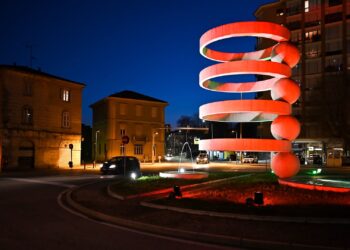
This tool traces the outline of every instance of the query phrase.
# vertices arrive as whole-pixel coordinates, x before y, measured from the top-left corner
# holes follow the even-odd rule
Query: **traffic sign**
[[[122,143],[124,144],[128,144],[129,142],[129,137],[125,135],[122,137]]]

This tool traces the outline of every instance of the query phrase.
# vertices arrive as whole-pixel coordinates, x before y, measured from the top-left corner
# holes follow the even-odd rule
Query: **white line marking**
[[[7,178],[8,180],[12,180],[16,181],[25,182],[31,183],[42,184],[50,185],[63,187],[72,188],[76,187],[76,185],[66,184],[62,183],[52,182],[41,180],[34,179],[22,178]]]

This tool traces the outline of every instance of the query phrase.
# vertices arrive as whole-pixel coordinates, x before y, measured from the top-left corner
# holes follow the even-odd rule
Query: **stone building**
[[[147,161],[158,160],[158,156],[164,157],[164,149],[165,137],[164,139],[165,125],[164,118],[165,114],[164,110],[168,103],[154,98],[131,91],[124,91],[110,95],[100,100],[90,106],[93,112],[93,133],[92,133],[94,145],[93,152],[94,158],[98,163],[115,156],[125,155],[137,157],[141,161]],[[122,136],[129,136],[129,144],[122,145]]]
[[[300,84],[301,96],[297,103],[293,105],[293,114],[301,123],[301,132],[294,145],[294,149],[302,155],[306,162],[311,162],[315,156],[320,157],[330,166],[341,165],[341,155],[350,156],[350,116],[348,111],[350,107],[349,63],[350,57],[350,0],[279,0],[259,7],[255,13],[257,20],[274,22],[286,26],[291,32],[291,42],[297,46],[301,54],[301,59],[298,65],[293,69],[292,78]],[[272,45],[266,40],[258,39],[257,49],[265,48]],[[266,127],[261,126],[260,131],[263,137],[268,132]]]
[[[81,144],[81,139],[82,91],[85,85],[81,83],[68,80],[26,67],[18,66],[14,66],[0,65],[0,138],[2,153],[1,165],[3,169],[18,168],[28,168],[67,167],[72,156],[73,164],[80,164]]]

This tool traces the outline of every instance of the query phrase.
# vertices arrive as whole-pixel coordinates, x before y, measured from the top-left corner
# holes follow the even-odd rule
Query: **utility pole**
[[[98,133],[100,133],[100,130],[96,130],[95,133],[95,152],[94,156],[93,169],[95,167],[97,155],[97,145]]]

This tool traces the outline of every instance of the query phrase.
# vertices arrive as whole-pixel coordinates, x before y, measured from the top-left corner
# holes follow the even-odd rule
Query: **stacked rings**
[[[276,175],[282,178],[291,177],[299,171],[299,163],[295,155],[291,151],[291,141],[297,137],[300,131],[300,124],[291,114],[291,105],[300,97],[300,90],[299,85],[289,78],[291,74],[291,68],[298,63],[300,56],[297,48],[288,42],[290,35],[289,30],[282,26],[273,22],[237,22],[216,27],[204,33],[200,39],[200,53],[208,59],[219,62],[202,70],[199,75],[199,85],[205,89],[218,92],[239,93],[271,91],[272,100],[229,100],[205,104],[200,107],[199,112],[200,119],[219,122],[272,122],[271,127],[272,134],[276,140],[270,139],[221,139],[201,140],[199,146],[200,150],[220,150],[266,152],[279,152],[272,160],[271,166]],[[208,48],[211,43],[225,39],[245,36],[273,39],[277,44],[264,50],[242,53],[235,53],[219,51]],[[215,81],[218,77],[234,75],[248,75],[246,74],[262,75],[270,78],[254,82],[225,82]]]

